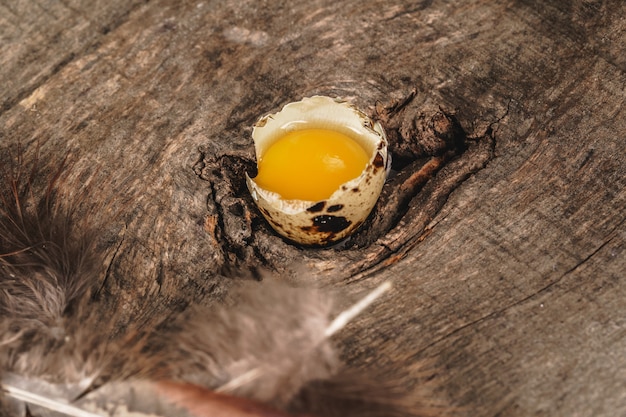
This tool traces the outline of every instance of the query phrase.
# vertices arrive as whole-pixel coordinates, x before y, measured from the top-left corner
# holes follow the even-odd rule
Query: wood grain
[[[140,1],[130,1],[118,4],[104,1],[54,0],[45,2],[27,1],[0,1],[0,78],[3,82],[0,94],[0,109],[7,110],[26,97],[67,64],[90,48],[95,47],[101,38],[122,23],[130,11],[137,7]]]
[[[483,416],[569,415],[610,416],[626,414],[626,332],[625,275],[626,155],[624,146],[626,86],[626,5],[621,1],[396,1],[338,2],[319,0],[281,2],[152,0],[148,2],[0,2],[1,65],[0,150],[3,159],[20,142],[31,156],[37,146],[51,165],[70,154],[71,164],[61,190],[69,198],[85,190],[81,211],[101,230],[100,246],[108,255],[102,271],[104,305],[128,311],[127,320],[155,320],[192,302],[211,302],[222,297],[236,275],[267,268],[298,284],[338,287],[351,294],[361,293],[388,278],[395,284],[392,294],[338,336],[344,358],[357,367],[387,367],[404,375],[408,384],[420,379],[415,363],[432,359],[440,386],[436,390],[460,415]],[[411,94],[417,92],[406,121],[441,110],[454,116],[466,137],[486,146],[473,157],[467,152],[448,163],[410,199],[405,214],[388,232],[363,247],[308,249],[293,247],[276,236],[261,222],[233,173],[246,169],[255,158],[249,131],[256,118],[300,97],[319,94],[344,96],[369,113]],[[222,160],[203,173],[199,162]],[[236,215],[224,214],[227,200]]]

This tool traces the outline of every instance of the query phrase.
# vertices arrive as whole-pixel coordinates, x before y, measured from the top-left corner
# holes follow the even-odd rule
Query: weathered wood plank
[[[0,78],[2,85],[0,92],[0,111],[6,110],[25,97],[65,65],[121,23],[130,11],[141,2],[137,1],[122,2],[118,4],[114,2],[67,1],[57,0],[43,2],[31,1],[8,1],[0,2]]]
[[[109,251],[106,284],[109,306],[127,309],[129,321],[148,304],[150,314],[159,315],[195,299],[218,297],[231,283],[219,274],[226,269],[250,266],[255,260],[286,275],[308,267],[312,274],[291,277],[294,281],[339,286],[355,294],[385,279],[394,279],[392,295],[340,335],[345,357],[356,366],[378,365],[406,369],[422,358],[434,358],[442,385],[438,392],[459,408],[458,415],[618,415],[626,413],[623,369],[626,364],[625,304],[626,168],[623,134],[626,130],[626,65],[622,51],[626,40],[625,4],[620,1],[396,2],[293,2],[289,8],[270,2],[175,2],[160,0],[140,7],[91,49],[80,49],[60,67],[54,55],[41,55],[26,66],[25,78],[10,76],[19,101],[0,116],[0,135],[6,143],[24,142],[30,153],[38,142],[44,155],[54,160],[71,151],[76,157],[63,186],[68,195],[85,185],[90,199],[83,208],[85,213],[109,200],[119,213],[112,222],[110,210],[94,215],[94,224],[102,224],[103,246]],[[225,168],[213,174],[213,195],[193,169],[201,158],[199,146],[207,156],[227,155],[239,162],[253,159],[249,125],[260,115],[296,98],[317,93],[345,96],[373,114],[376,101],[385,103],[407,96],[416,88],[413,113],[440,107],[454,114],[469,137],[478,138],[491,131],[496,144],[492,160],[448,195],[434,192],[455,170],[442,171],[425,191],[415,196],[400,224],[368,248],[318,250],[295,248],[271,234],[263,223],[245,223],[221,210],[214,191],[241,199],[244,209],[251,203]],[[37,30],[50,34],[69,23],[89,33],[79,15],[62,6],[60,20]],[[249,227],[236,252],[220,223],[229,221]],[[435,214],[424,210],[436,197],[446,204]],[[104,8],[93,11],[93,21],[108,14]],[[213,233],[206,223],[212,218],[219,228]],[[6,61],[16,69],[20,54]],[[17,13],[19,26],[29,27]],[[73,45],[63,38],[58,45]],[[365,271],[349,270],[355,264]]]

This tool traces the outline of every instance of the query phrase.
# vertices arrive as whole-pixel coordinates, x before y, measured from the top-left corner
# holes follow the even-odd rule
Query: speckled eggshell
[[[343,184],[325,201],[285,200],[278,194],[259,187],[252,178],[246,175],[247,184],[252,196],[260,211],[274,229],[289,240],[305,245],[325,246],[341,240],[357,229],[366,219],[378,199],[386,178],[386,166],[388,162],[387,147],[387,140],[382,127],[350,104],[340,100],[322,96],[315,96],[284,105],[280,112],[261,117],[254,127],[252,135],[258,159],[277,140],[290,131],[314,128],[334,130],[347,135],[359,143],[370,155],[369,161],[360,176]]]

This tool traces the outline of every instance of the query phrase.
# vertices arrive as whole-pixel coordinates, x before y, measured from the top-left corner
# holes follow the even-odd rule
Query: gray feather
[[[92,296],[98,286],[102,259],[89,228],[77,218],[73,204],[62,203],[56,198],[56,188],[63,169],[47,170],[36,160],[29,171],[19,155],[17,161],[0,172],[0,383],[7,391],[4,396],[12,398],[10,408],[0,408],[0,414],[39,417],[54,416],[54,406],[36,405],[37,398],[104,415],[134,415],[182,416],[186,412],[193,417],[215,417],[284,416],[285,409],[298,414],[325,416],[424,416],[433,414],[422,397],[414,398],[399,383],[388,384],[382,379],[369,379],[349,370],[338,358],[329,336],[337,330],[343,318],[334,322],[332,296],[314,289],[292,288],[266,280],[262,282],[243,282],[224,303],[210,307],[194,305],[185,312],[153,321],[167,324],[143,326],[139,321],[120,330],[114,316],[102,321]],[[347,321],[354,314],[346,313]]]
[[[312,289],[298,289],[267,282],[250,282],[237,289],[232,306],[218,306],[212,309],[194,308],[178,320],[175,328],[155,335],[152,345],[164,345],[175,336],[176,346],[160,352],[164,363],[176,364],[180,369],[168,370],[176,377],[189,379],[223,392],[283,406],[309,381],[330,377],[339,366],[334,350],[324,332],[330,323],[332,302],[329,296]]]

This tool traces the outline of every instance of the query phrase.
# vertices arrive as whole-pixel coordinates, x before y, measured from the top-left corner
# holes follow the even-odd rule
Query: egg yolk
[[[284,199],[294,199],[312,201],[317,201],[327,199],[344,183],[359,176],[364,169],[369,159],[364,149],[350,137],[339,132],[323,129],[305,129],[290,132],[279,139],[267,149],[258,162],[258,174],[254,181],[262,188],[278,193]]]

